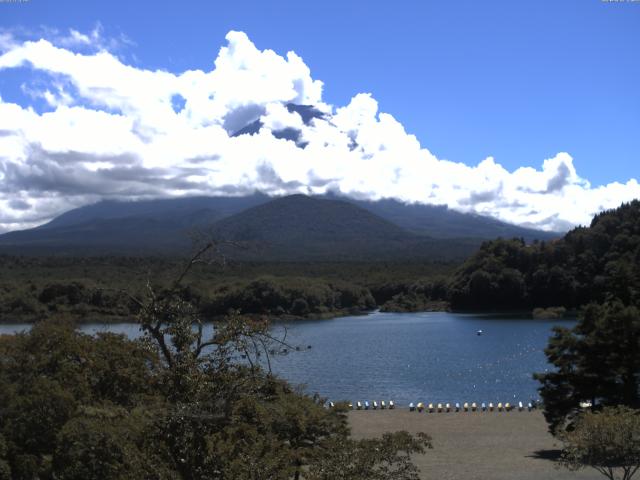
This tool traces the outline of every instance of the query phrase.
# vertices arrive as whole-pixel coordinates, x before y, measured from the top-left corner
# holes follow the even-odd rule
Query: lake
[[[332,400],[368,401],[393,399],[399,406],[412,402],[502,402],[527,401],[537,397],[538,382],[532,380],[532,373],[546,371],[549,367],[543,352],[554,325],[570,327],[576,322],[569,320],[535,320],[510,316],[459,314],[440,312],[416,313],[376,313],[367,315],[344,317],[327,320],[301,321],[279,323],[274,326],[275,334],[282,334],[286,328],[288,342],[305,348],[272,359],[272,368],[281,376],[295,383],[304,384],[309,393],[317,393]],[[140,335],[136,324],[117,324],[113,325],[87,324],[80,329],[88,333],[105,330],[127,334],[132,337]],[[29,327],[23,325],[0,325],[0,333],[9,333]],[[480,337],[475,333],[479,330],[484,332]]]

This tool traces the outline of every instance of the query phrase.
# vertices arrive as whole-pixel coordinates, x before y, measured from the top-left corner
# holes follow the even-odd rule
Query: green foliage
[[[407,310],[410,303],[417,305],[446,300],[446,277],[457,265],[425,262],[399,263],[275,263],[228,263],[221,269],[219,265],[199,264],[194,266],[181,289],[182,298],[198,307],[207,319],[224,317],[230,308],[247,314],[300,318],[317,318],[347,314],[372,309],[387,302],[398,293],[412,300],[387,304],[385,310]],[[146,294],[139,280],[149,278],[156,289],[171,282],[183,261],[177,258],[141,257],[17,257],[0,255],[0,322],[32,322],[47,318],[67,318],[77,322],[114,322],[131,321],[139,311],[139,307],[129,296],[140,297]]]
[[[3,435],[0,433],[0,480],[11,480],[11,469],[8,462],[8,450],[6,441]]]
[[[160,478],[167,479],[176,477],[165,467],[163,459],[158,456],[159,451],[154,451],[145,435],[152,433],[152,419],[148,410],[139,408],[129,411],[120,407],[108,406],[106,407],[86,407],[79,409],[75,416],[66,423],[57,436],[52,468],[58,478],[73,480],[83,480]]]
[[[484,243],[478,252],[466,261],[455,274],[450,284],[450,299],[454,309],[491,310],[562,306],[569,308],[575,308],[593,301],[601,302],[619,299],[626,304],[640,304],[640,201],[636,200],[615,209],[595,216],[589,228],[580,227],[571,231],[562,240],[529,244],[517,239],[509,240],[500,239]]]
[[[584,412],[577,418],[573,429],[562,433],[561,438],[564,443],[560,464],[571,470],[577,470],[588,467],[595,469],[608,479],[630,480],[640,468],[640,412],[626,407],[605,407],[601,412]]]
[[[583,317],[573,329],[555,328],[554,333],[545,352],[550,363],[554,365],[555,371],[534,375],[542,384],[540,391],[545,407],[545,416],[552,432],[557,433],[580,412],[580,402],[589,402],[597,408],[608,405],[625,405],[632,408],[640,408],[640,310],[636,307],[626,307],[619,302],[602,306],[592,304],[586,309]]]
[[[405,432],[385,433],[382,438],[357,441],[344,437],[336,438],[328,448],[328,454],[319,458],[310,465],[308,474],[304,477],[310,480],[415,480],[419,478],[417,469],[411,461],[411,455],[417,453],[424,453],[426,448],[432,448],[431,440],[427,435],[421,434],[414,437]]]

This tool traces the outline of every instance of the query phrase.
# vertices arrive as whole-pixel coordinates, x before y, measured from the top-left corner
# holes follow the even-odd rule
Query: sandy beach
[[[387,431],[404,430],[414,433],[422,431],[432,436],[434,448],[415,458],[423,479],[448,480],[559,480],[582,479],[588,480],[603,478],[600,474],[590,469],[574,472],[556,468],[554,460],[559,453],[560,445],[547,431],[547,426],[541,411],[523,412],[493,412],[427,413],[411,412],[406,408],[393,410],[353,411],[348,414],[354,437],[359,438],[378,436]]]

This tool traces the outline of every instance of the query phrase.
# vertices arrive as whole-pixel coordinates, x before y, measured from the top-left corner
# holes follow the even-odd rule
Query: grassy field
[[[592,469],[575,472],[556,468],[554,460],[559,454],[560,444],[547,431],[547,426],[540,411],[527,412],[455,413],[427,414],[404,410],[353,411],[349,413],[349,420],[355,438],[376,437],[387,431],[404,430],[414,433],[422,431],[432,436],[434,448],[415,458],[423,479],[448,480],[583,480],[604,478]]]

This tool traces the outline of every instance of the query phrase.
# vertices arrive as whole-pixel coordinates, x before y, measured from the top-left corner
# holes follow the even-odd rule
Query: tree
[[[356,441],[346,437],[340,437],[334,440],[327,454],[320,457],[310,465],[306,479],[311,480],[418,480],[418,470],[411,460],[410,455],[417,453],[424,453],[426,448],[432,448],[430,437],[424,434],[418,434],[415,438],[406,432],[386,433],[382,438]]]
[[[600,412],[585,412],[577,417],[573,429],[563,432],[560,437],[564,443],[560,464],[572,470],[577,470],[588,467],[595,469],[610,480],[630,480],[640,468],[640,412],[626,407],[606,407]]]
[[[555,371],[533,376],[542,383],[540,392],[545,408],[544,413],[552,433],[557,433],[567,426],[581,410],[580,402],[588,402],[595,408],[610,405],[623,405],[633,408],[640,408],[640,311],[637,307],[624,306],[620,301],[604,305],[591,305],[587,307],[582,318],[573,329],[556,328],[545,352],[550,363],[556,367]]]

